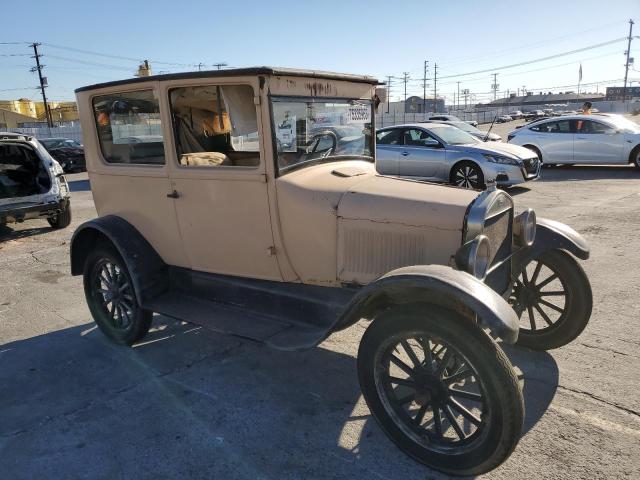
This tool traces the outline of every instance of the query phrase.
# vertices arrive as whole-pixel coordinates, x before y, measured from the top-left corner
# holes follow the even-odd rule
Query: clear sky
[[[604,91],[604,86],[623,83],[626,40],[515,68],[499,68],[614,41],[628,35],[628,19],[640,20],[640,0],[580,1],[440,1],[369,1],[331,0],[316,1],[170,1],[111,0],[102,2],[61,0],[45,1],[22,0],[3,3],[0,36],[0,99],[26,98],[39,99],[37,74],[28,72],[34,61],[26,42],[42,42],[41,53],[49,83],[48,96],[53,100],[73,99],[73,89],[88,84],[130,77],[136,70],[138,60],[149,59],[154,73],[171,72],[198,69],[195,65],[225,62],[231,67],[266,65],[318,69],[374,75],[382,79],[392,75],[392,98],[399,99],[404,93],[402,72],[409,72],[408,94],[422,94],[423,60],[429,60],[428,78],[433,77],[433,64],[438,63],[438,93],[451,101],[458,86],[469,89],[477,101],[491,99],[492,72],[498,72],[499,96],[525,87],[532,91],[577,90],[579,65],[582,61],[583,75],[581,91]],[[639,59],[629,79],[640,81],[640,39],[635,39],[630,52]],[[84,50],[113,56],[99,56],[72,50]],[[427,95],[433,94],[433,81],[429,79]],[[634,25],[634,35],[640,35],[640,25]],[[487,70],[482,73],[453,76]]]

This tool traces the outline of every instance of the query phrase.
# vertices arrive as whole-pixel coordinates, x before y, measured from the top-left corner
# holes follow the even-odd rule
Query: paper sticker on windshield
[[[371,123],[371,105],[364,104],[362,105],[350,105],[347,112],[347,123]]]

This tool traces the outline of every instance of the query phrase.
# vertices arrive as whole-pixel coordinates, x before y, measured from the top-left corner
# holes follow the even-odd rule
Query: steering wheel
[[[337,135],[333,131],[329,130],[325,130],[317,133],[312,137],[309,147],[314,146],[308,152],[310,156],[316,153],[320,154],[320,158],[325,158],[329,156],[336,151],[338,140]],[[331,147],[321,150],[317,150],[323,137],[328,137],[331,139],[332,143]]]

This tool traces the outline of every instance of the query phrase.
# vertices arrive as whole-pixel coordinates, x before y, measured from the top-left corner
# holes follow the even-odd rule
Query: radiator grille
[[[510,208],[491,217],[485,220],[483,234],[488,237],[491,245],[491,260],[490,265],[492,266],[502,262],[510,256],[512,247],[512,237],[513,209]],[[511,273],[510,262],[508,261],[491,273],[487,278],[486,283],[499,292],[505,291],[509,285]]]

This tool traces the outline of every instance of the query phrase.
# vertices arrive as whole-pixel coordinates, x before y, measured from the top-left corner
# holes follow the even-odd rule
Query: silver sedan
[[[591,115],[577,115],[543,120],[531,123],[509,133],[508,138],[509,143],[524,146],[534,151],[545,164],[618,164],[623,165],[631,163],[640,169],[640,125],[620,115],[610,114],[593,114]]]
[[[424,123],[392,126],[380,129],[376,134],[376,168],[379,173],[387,175],[414,177],[427,180],[444,181],[462,187],[477,189],[483,189],[488,181],[496,181],[498,185],[509,186],[536,179],[540,174],[540,163],[535,152],[525,148],[500,142],[482,142],[465,132],[451,125],[439,123]]]

